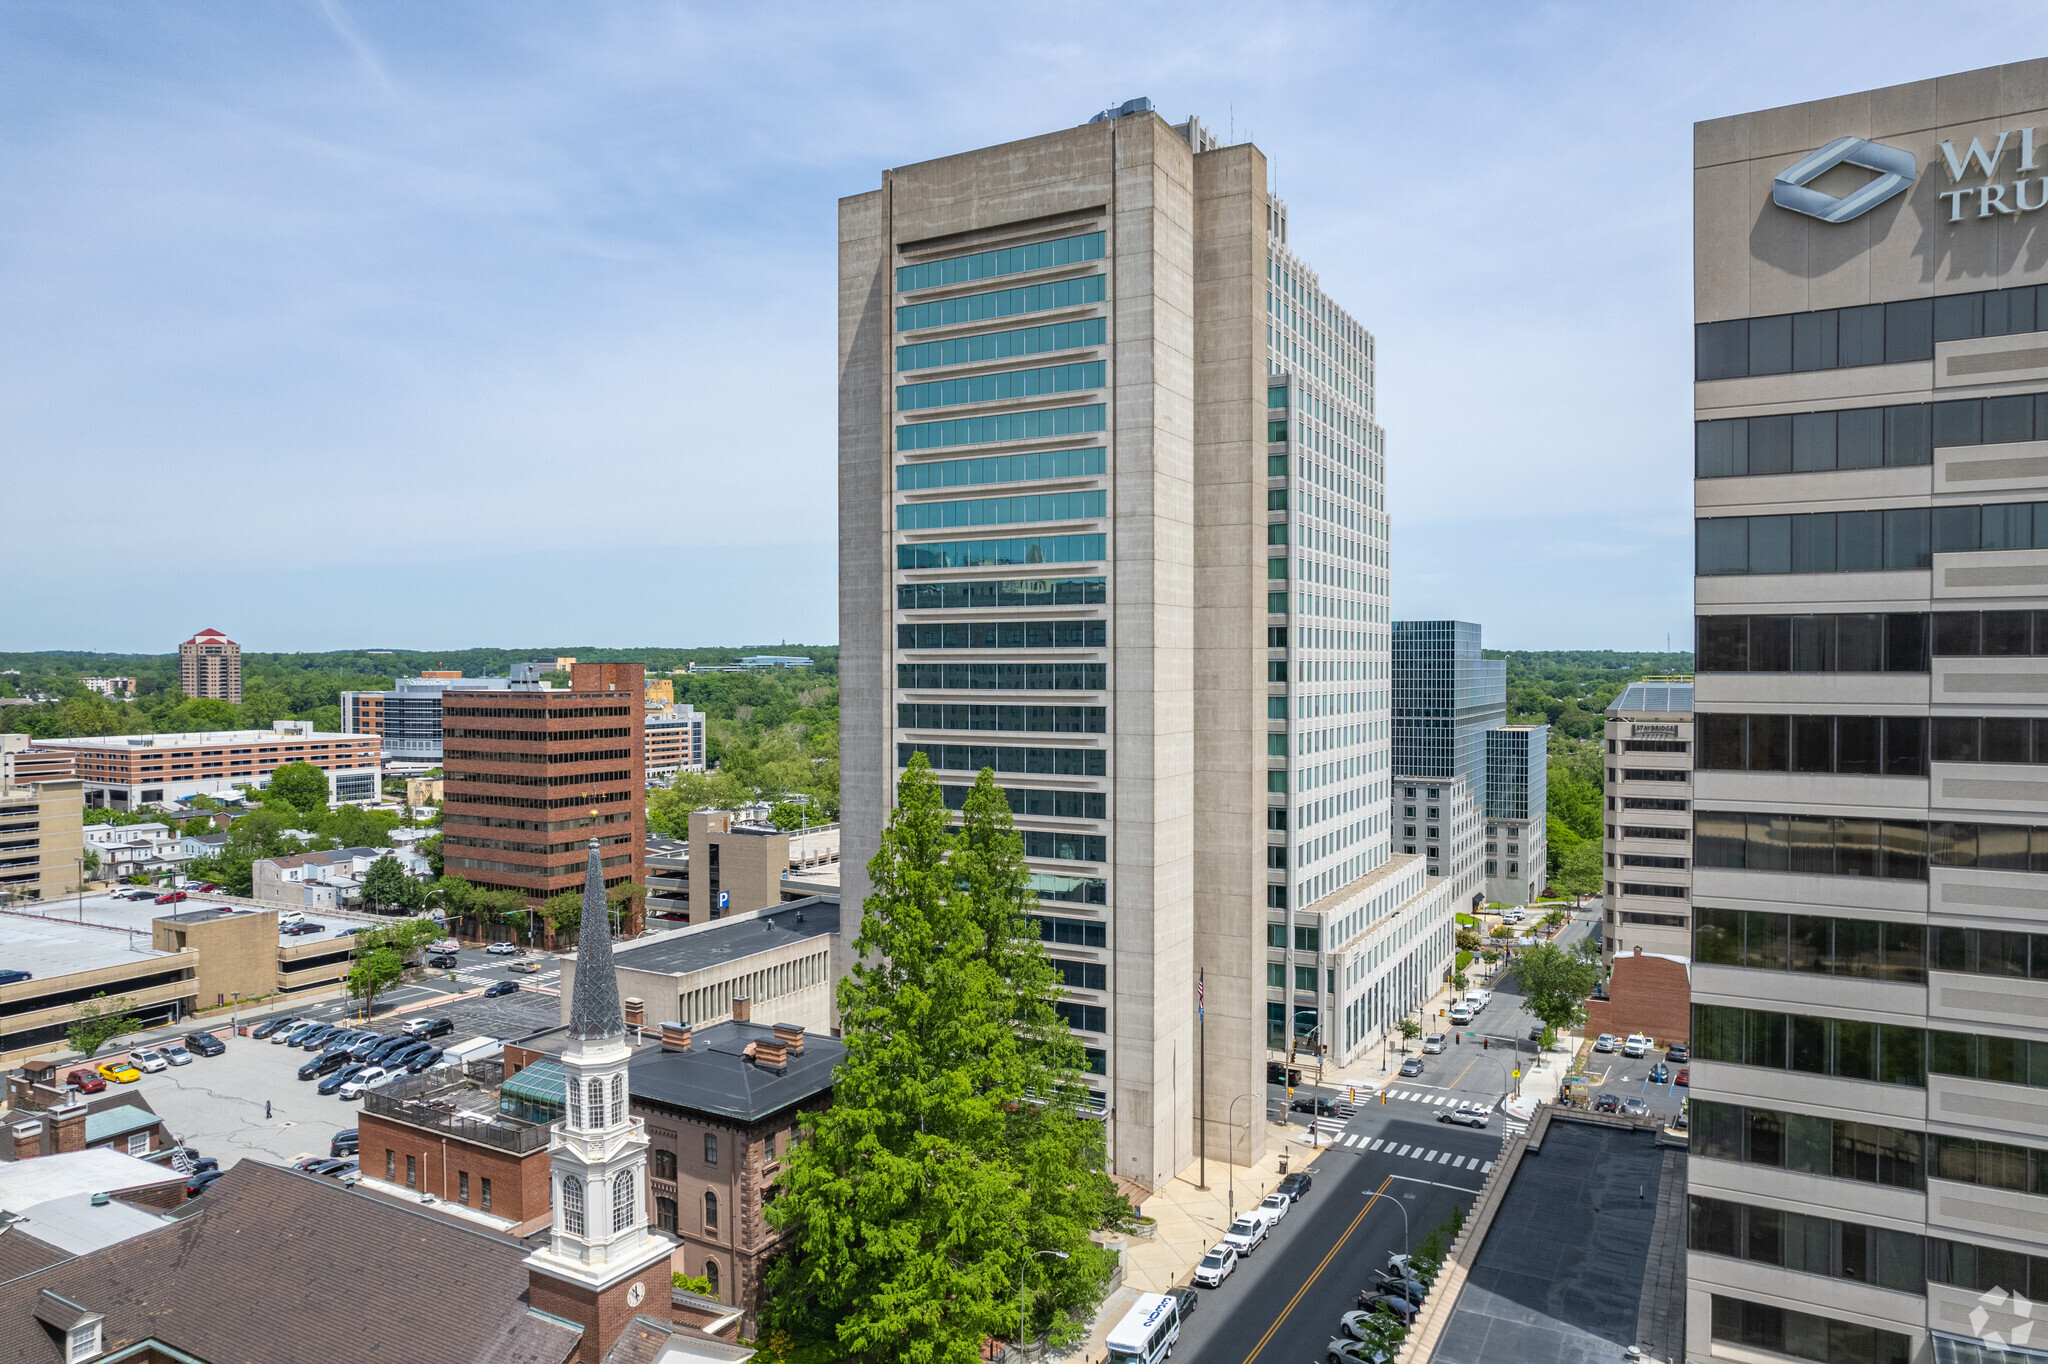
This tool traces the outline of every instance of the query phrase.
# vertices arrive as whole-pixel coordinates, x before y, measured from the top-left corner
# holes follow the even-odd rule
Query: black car
[[[428,957],[427,966],[433,969],[455,969],[459,964],[457,958],[452,955],[441,954]]]
[[[1301,1081],[1301,1072],[1297,1069],[1288,1068],[1277,1062],[1269,1062],[1267,1066],[1268,1083],[1276,1085],[1297,1086]]]
[[[1169,1289],[1165,1295],[1176,1303],[1178,1320],[1184,1324],[1196,1308],[1199,1300],[1198,1296],[1192,1287],[1182,1286]]]
[[[183,1040],[189,1052],[210,1057],[224,1054],[226,1046],[211,1032],[196,1031],[185,1036]]]
[[[435,1050],[430,1044],[416,1041],[406,1046],[395,1049],[386,1055],[379,1063],[392,1071],[409,1066],[412,1061],[425,1052]]]
[[[217,1168],[189,1176],[186,1188],[187,1198],[198,1197],[225,1173]]]
[[[298,1072],[298,1079],[308,1080],[327,1075],[351,1062],[346,1052],[338,1051],[319,1056],[301,1066]]]
[[[1305,1172],[1295,1172],[1284,1176],[1276,1187],[1276,1191],[1285,1194],[1293,1201],[1297,1201],[1308,1192],[1312,1184],[1311,1176]]]
[[[358,1060],[368,1059],[374,1052],[391,1041],[389,1037],[373,1033],[360,1038],[350,1049],[351,1056]]]
[[[288,1015],[269,1019],[255,1027],[250,1034],[252,1038],[263,1039],[270,1037],[275,1033],[300,1021],[298,1017]]]
[[[217,1158],[205,1157],[192,1160],[192,1169],[188,1178],[200,1174],[218,1171],[220,1167]]]
[[[374,1064],[387,1064],[391,1057],[416,1045],[418,1040],[402,1035],[383,1040],[368,1053],[368,1059]]]
[[[358,1061],[350,1061],[332,1070],[317,1086],[317,1093],[333,1095],[345,1084],[367,1068],[366,1063]]]
[[[509,981],[500,981],[489,986],[482,993],[482,998],[491,998],[504,996],[518,991],[520,987],[519,982]]]
[[[414,1057],[405,1067],[408,1074],[420,1074],[436,1064],[442,1059],[444,1052],[440,1049],[430,1049]]]
[[[1304,1096],[1295,1099],[1290,1105],[1291,1111],[1320,1116],[1334,1116],[1338,1111],[1335,1102],[1320,1097]]]
[[[1419,1281],[1382,1273],[1376,1277],[1372,1291],[1376,1294],[1405,1298],[1414,1305],[1420,1305],[1427,1291],[1427,1287]]]
[[[1597,1096],[1593,1104],[1593,1111],[1603,1113],[1619,1113],[1621,1106],[1621,1097],[1611,1093],[1604,1093]]]
[[[1404,1297],[1368,1290],[1361,1290],[1356,1303],[1360,1309],[1378,1311],[1386,1314],[1405,1325],[1413,1320],[1419,1309],[1415,1304]]]
[[[420,1039],[430,1039],[447,1035],[453,1032],[454,1025],[451,1019],[441,1018],[433,1021],[428,1027],[416,1034]]]
[[[1689,1061],[1689,1046],[1684,1043],[1673,1043],[1667,1048],[1666,1060],[1671,1063],[1685,1063]]]
[[[330,1142],[330,1156],[336,1158],[357,1155],[359,1148],[359,1129],[347,1129],[336,1133]]]
[[[343,1033],[344,1029],[335,1025],[325,1025],[314,1029],[294,1042],[286,1044],[305,1050],[313,1050],[326,1046]]]

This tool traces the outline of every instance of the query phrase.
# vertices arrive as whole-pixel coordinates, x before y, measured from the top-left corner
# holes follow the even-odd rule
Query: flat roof
[[[50,1200],[97,1192],[119,1192],[183,1181],[184,1176],[172,1169],[107,1148],[94,1148],[79,1151],[58,1153],[29,1160],[0,1162],[0,1210],[17,1211]]]
[[[616,965],[633,970],[682,975],[737,961],[771,949],[839,932],[840,906],[836,896],[812,896],[775,907],[676,929],[613,947]],[[565,979],[572,979],[571,956],[564,960]]]
[[[102,926],[94,922],[79,923],[56,919],[9,915],[0,919],[0,957],[10,968],[29,971],[38,983],[73,973],[165,958],[168,954],[153,950],[147,917],[140,924]],[[87,915],[94,917],[92,901],[87,901]]]
[[[41,739],[33,740],[33,747],[135,750],[230,744],[326,742],[379,743],[380,736],[372,734],[350,734],[335,732],[285,733],[269,730],[218,731]]]
[[[1650,1276],[1653,1240],[1677,1234],[1660,1216],[1684,1222],[1684,1149],[1662,1144],[1652,1126],[1584,1120],[1552,1112],[1540,1142],[1522,1151],[1509,1176],[1510,1180],[1433,1349],[1424,1356],[1431,1364],[1492,1364],[1505,1360],[1605,1364],[1639,1343],[1652,1358],[1674,1357],[1656,1350],[1683,1347],[1683,1339],[1655,1340],[1671,1328],[1662,1275]]]
[[[678,1108],[752,1122],[831,1089],[834,1071],[846,1053],[844,1044],[827,1036],[806,1032],[803,1053],[789,1055],[782,1073],[753,1063],[743,1056],[747,1043],[776,1040],[773,1024],[728,1021],[694,1031],[689,1051],[666,1051],[657,1046],[641,1047],[629,1060],[628,1083],[632,1095]]]
[[[1694,709],[1694,684],[1690,682],[1673,683],[1636,682],[1629,684],[1607,709],[1607,714],[1618,715],[1634,712],[1661,713],[1691,713]]]
[[[94,1193],[77,1193],[35,1204],[21,1210],[15,1226],[40,1241],[74,1255],[90,1253],[160,1227],[172,1219],[162,1214],[147,1212],[116,1200],[94,1206]]]

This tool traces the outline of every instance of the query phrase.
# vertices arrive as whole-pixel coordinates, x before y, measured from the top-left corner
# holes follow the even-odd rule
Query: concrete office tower
[[[242,674],[240,646],[216,630],[206,628],[180,645],[180,689],[189,697],[218,699],[238,705],[242,698]]]
[[[1690,957],[1694,759],[1694,684],[1653,679],[1629,684],[1607,709],[1605,727],[1603,952],[1609,964],[1617,953],[1635,950],[1677,957]]]
[[[2039,1359],[2018,1309],[2048,1288],[2048,771],[2048,255],[2040,250],[2048,62],[2036,60],[1697,124],[1695,136],[1697,640],[1691,1213],[1687,1355],[1878,1361]]]
[[[842,767],[847,912],[857,913],[899,771],[921,747],[956,803],[985,765],[1008,787],[1039,890],[1045,936],[1073,973],[1068,1009],[1096,1067],[1115,1171],[1155,1187],[1195,1160],[1206,1051],[1207,1152],[1229,1155],[1233,1096],[1263,1092],[1268,1016],[1288,1011],[1272,966],[1286,972],[1303,919],[1352,918],[1347,891],[1387,864],[1387,553],[1382,434],[1373,421],[1373,341],[1289,248],[1285,206],[1269,194],[1264,156],[1254,145],[1219,146],[1195,119],[1173,128],[1138,100],[1082,126],[885,172],[879,188],[841,201],[840,416]],[[1264,1125],[1235,1142],[1238,1160],[1263,1148]],[[1315,967],[1335,970],[1329,937],[1317,935]],[[1197,1038],[1197,975],[1205,976],[1207,1026]]]
[[[1465,909],[1485,902],[1480,820],[1487,806],[1487,733],[1505,724],[1505,661],[1483,658],[1480,625],[1466,621],[1395,621],[1392,636],[1392,765],[1399,798],[1399,845],[1401,852],[1425,857],[1429,876],[1444,878]],[[1468,796],[1454,798],[1445,788],[1454,781],[1464,787]]]
[[[1490,902],[1513,905],[1527,904],[1538,896],[1547,879],[1547,757],[1548,725],[1502,726],[1485,732],[1486,792],[1485,809],[1485,895]]]

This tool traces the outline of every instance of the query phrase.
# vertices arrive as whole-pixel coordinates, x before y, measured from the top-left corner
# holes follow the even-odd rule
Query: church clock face
[[[637,1307],[645,1297],[645,1285],[637,1282],[630,1286],[627,1295],[626,1300],[629,1307]]]

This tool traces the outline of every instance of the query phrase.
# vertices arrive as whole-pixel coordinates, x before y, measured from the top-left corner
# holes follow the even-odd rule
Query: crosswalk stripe
[[[1377,1138],[1372,1140],[1368,1148],[1370,1150],[1377,1150],[1381,1148],[1384,1143],[1384,1139]]]
[[[1453,1164],[1453,1169],[1460,1169],[1464,1168],[1467,1162],[1467,1158],[1461,1156],[1456,1158]]]
[[[1481,1173],[1491,1173],[1494,1167],[1494,1162],[1488,1161],[1481,1166]]]
[[[1358,1143],[1359,1139],[1356,1134],[1347,1135],[1343,1143],[1346,1148],[1355,1147]]]
[[[1410,1148],[1404,1144],[1401,1148],[1393,1153],[1396,1157],[1405,1156]]]
[[[1423,1149],[1418,1146],[1413,1150],[1409,1158],[1414,1159],[1420,1159],[1423,1155]]]
[[[1445,1163],[1452,1159],[1452,1154],[1446,1151],[1443,1156],[1440,1158],[1439,1163]]]

